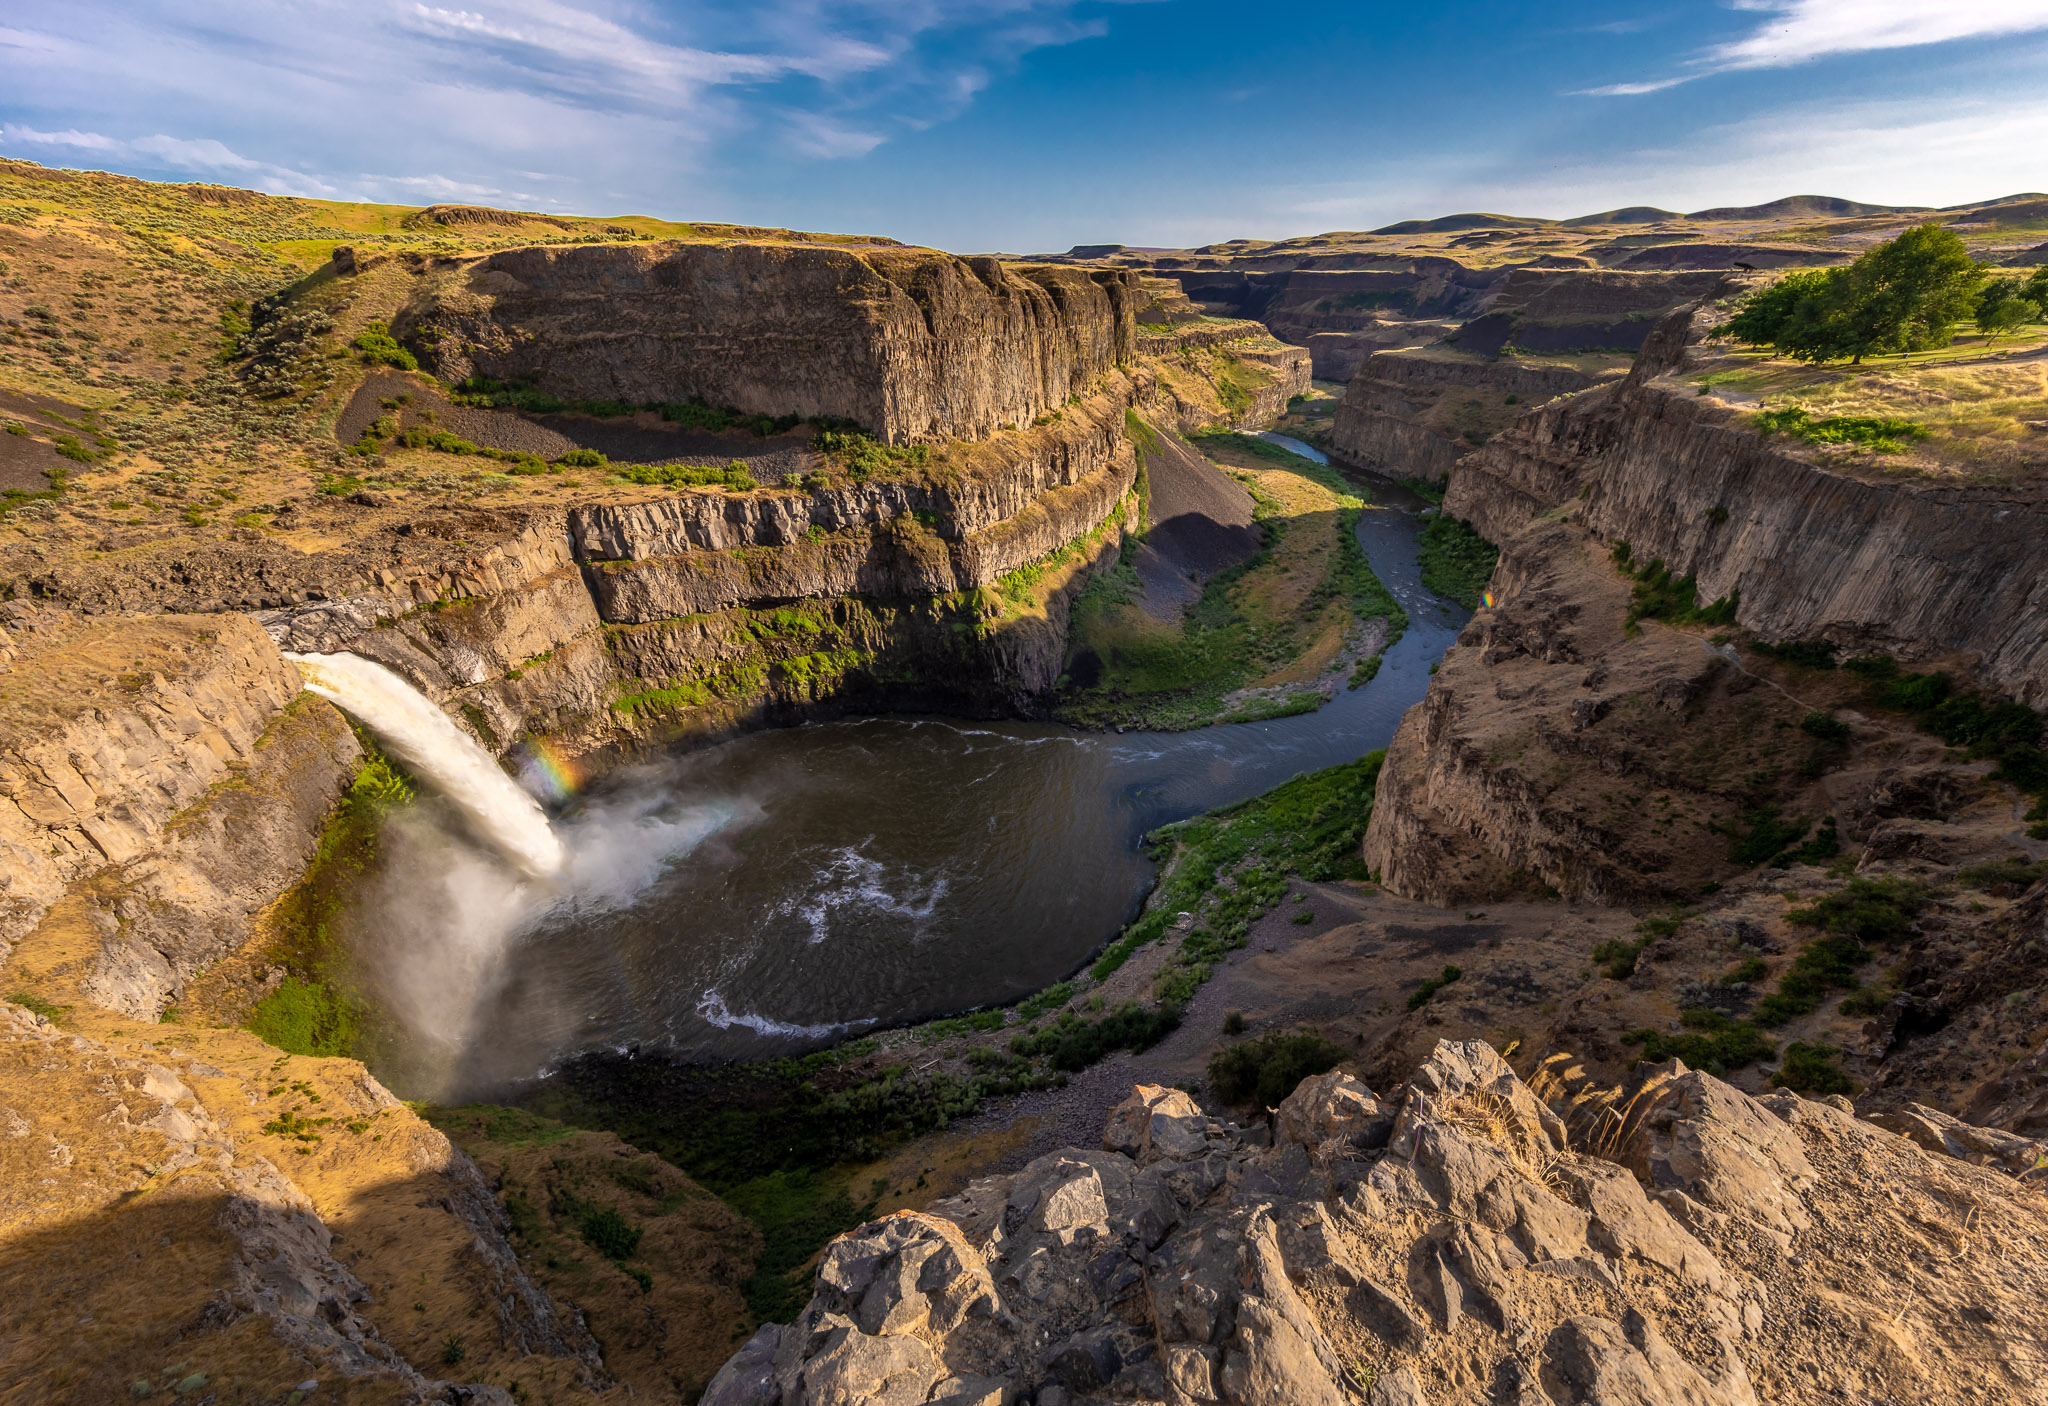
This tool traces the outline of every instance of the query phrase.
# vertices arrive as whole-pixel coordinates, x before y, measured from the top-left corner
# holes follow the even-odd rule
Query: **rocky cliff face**
[[[2048,703],[2048,615],[2039,586],[2048,576],[2048,504],[2037,492],[1989,484],[1949,483],[1828,467],[1737,425],[1733,411],[1660,374],[1674,363],[1647,359],[1625,383],[1543,408],[1463,461],[1453,477],[1445,508],[1500,542],[1534,515],[1582,499],[1581,521],[1604,537],[1628,542],[1640,560],[1663,559],[1676,574],[1697,573],[1701,599],[1737,598],[1739,623],[1774,639],[1826,638],[1854,652],[1883,651],[1910,660],[1963,655],[1981,679],[2038,707]],[[1682,347],[1689,314],[1680,313],[1666,331]]]
[[[80,1015],[63,1026],[0,1001],[0,1326],[7,1334],[10,1389],[39,1402],[162,1399],[286,1400],[295,1392],[378,1402],[460,1401],[505,1406],[536,1388],[561,1401],[590,1401],[610,1385],[580,1314],[560,1307],[528,1278],[509,1248],[506,1214],[470,1161],[351,1061],[285,1058],[246,1032],[149,1026],[146,1036],[109,1017]]]
[[[1003,425],[1026,425],[1129,361],[1134,345],[1136,307],[1145,300],[1135,274],[962,259],[932,251],[740,244],[543,247],[508,251],[447,268],[394,321],[394,332],[418,347],[445,380],[476,374],[504,381],[532,381],[564,399],[616,399],[635,404],[698,401],[764,414],[852,420],[890,441],[984,437]]]
[[[300,691],[296,672],[251,620],[241,616],[161,616],[146,620],[98,619],[16,605],[7,608],[6,703],[0,709],[0,908],[0,949],[32,928],[72,881],[105,866],[124,864],[158,847],[171,820],[214,788],[234,784],[259,758],[259,745],[276,714]]]
[[[0,949],[12,979],[152,1020],[199,967],[244,945],[253,916],[297,879],[314,852],[327,815],[354,772],[361,748],[339,712],[300,693],[297,672],[252,620],[236,615],[128,620],[13,607],[11,656],[0,668],[7,695],[0,766],[0,832],[8,857],[0,882],[6,903]]]
[[[1480,314],[1460,328],[1454,339],[1459,349],[1491,357],[1509,345],[1533,352],[1634,351],[1642,345],[1658,321],[1672,311],[1739,285],[1729,274],[1711,270],[1664,272],[1523,268],[1514,270],[1491,292]]]
[[[1111,1115],[1102,1150],[1067,1148],[917,1212],[899,1213],[844,1235],[826,1250],[811,1303],[793,1325],[762,1327],[710,1385],[705,1406],[887,1406],[1134,1401],[1264,1406],[1413,1406],[1512,1401],[1528,1406],[1820,1403],[1845,1396],[1954,1402],[2032,1390],[2048,1202],[2004,1175],[1933,1152],[1831,1106],[1784,1093],[1758,1100],[1676,1062],[1648,1070],[1632,1089],[1570,1092],[1570,1073],[1547,1067],[1537,1083],[1559,1099],[1560,1118],[1482,1042],[1446,1043],[1386,1102],[1343,1072],[1306,1080],[1279,1109],[1270,1133],[1211,1120],[1182,1092],[1142,1086]],[[1945,1263],[1921,1253],[1938,1236]]]
[[[1348,385],[1331,430],[1329,447],[1344,459],[1401,477],[1417,477],[1440,483],[1447,480],[1458,459],[1534,405],[1582,390],[1602,379],[1602,373],[1565,365],[1533,365],[1512,358],[1489,361],[1450,352],[1380,352],[1364,357]]]

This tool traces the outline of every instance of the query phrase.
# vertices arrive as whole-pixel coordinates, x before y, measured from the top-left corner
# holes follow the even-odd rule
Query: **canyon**
[[[47,1399],[597,1400],[632,1393],[717,1403],[1452,1402],[1960,1400],[2030,1391],[2045,1243],[2044,859],[2030,739],[2047,698],[2033,343],[1877,382],[1936,430],[1895,457],[1769,433],[1759,408],[1849,392],[1716,339],[1759,269],[1840,264],[1897,217],[1752,211],[1473,226],[1470,217],[1301,241],[999,259],[791,231],[423,214],[408,232],[331,202],[211,195],[5,162],[0,177],[34,217],[0,231],[19,303],[73,297],[86,332],[129,278],[155,279],[195,309],[136,348],[10,331],[0,376],[8,538],[0,546],[0,1147],[9,1388]],[[1359,491],[1332,552],[1397,585],[1399,618],[1343,615],[1350,685],[1421,692],[1378,755],[1255,796],[1373,696],[1275,722],[1227,808],[1159,832],[1155,888],[1079,969],[1020,1001],[882,1028],[760,1029],[784,1058],[708,1070],[637,1045],[551,1065],[522,1108],[409,1106],[373,1074],[407,1066],[336,1031],[351,904],[445,810],[285,657],[344,653],[381,665],[507,770],[682,777],[659,767],[781,727],[906,712],[1002,724],[1007,745],[1118,746],[1047,722],[1074,693],[1075,610],[1121,590],[1180,624],[1314,514],[1278,512],[1256,453],[1213,432],[1277,427],[1330,457],[1263,461]],[[1404,481],[1500,554],[1471,618],[1393,572],[1425,512]],[[1323,1053],[1266,1097],[1224,1099],[1212,1057],[1298,1039]],[[247,240],[250,255],[168,258],[146,231],[167,218]],[[1943,421],[1944,405],[1996,392],[2014,427]],[[1117,776],[1124,800],[1163,785],[1156,759]]]

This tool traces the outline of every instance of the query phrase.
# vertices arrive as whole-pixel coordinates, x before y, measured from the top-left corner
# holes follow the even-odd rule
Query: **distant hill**
[[[1684,218],[1680,213],[1649,206],[1631,206],[1563,220],[1558,223],[1566,227],[1612,224],[1645,224]]]
[[[1742,207],[1718,207],[1692,212],[1684,218],[1699,221],[1725,221],[1817,216],[1835,217],[1929,212],[1933,207],[1866,204],[1838,198],[1813,195],[1796,195],[1758,205]]]
[[[1499,228],[1529,228],[1554,226],[1557,222],[1548,219],[1512,217],[1486,213],[1461,213],[1430,220],[1406,220],[1374,230],[1373,234],[1401,234],[1430,233]]]

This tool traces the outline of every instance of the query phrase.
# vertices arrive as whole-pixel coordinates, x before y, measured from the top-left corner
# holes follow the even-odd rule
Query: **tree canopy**
[[[1978,288],[1985,274],[1952,231],[1928,222],[1868,250],[1849,267],[1794,273],[1748,296],[1724,331],[1751,345],[1769,345],[1797,359],[1816,362],[1847,358],[1859,362],[1867,355],[1920,351],[1948,346],[1959,324],[1988,315]],[[2039,315],[2041,304],[2015,288],[1994,301],[1989,310],[1995,320],[2015,327]]]

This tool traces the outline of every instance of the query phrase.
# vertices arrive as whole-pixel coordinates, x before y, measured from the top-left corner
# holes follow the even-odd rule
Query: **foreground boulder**
[[[1968,1133],[1924,1115],[1909,1139],[1790,1093],[1757,1100],[1676,1061],[1647,1071],[1626,1097],[1553,1111],[1482,1042],[1445,1042],[1387,1102],[1343,1072],[1307,1079],[1278,1111],[1275,1138],[1208,1118],[1185,1093],[1143,1085],[1110,1115],[1103,1151],[1064,1149],[915,1212],[901,1212],[844,1235],[826,1250],[813,1300],[794,1324],[763,1326],[710,1384],[705,1406],[927,1406],[1069,1406],[1114,1401],[1243,1406],[1579,1406],[1724,1406],[1728,1403],[2039,1400],[2038,1346],[2048,1326],[2048,1198]]]

